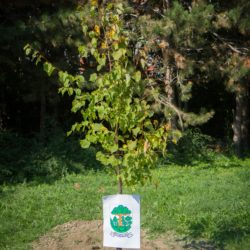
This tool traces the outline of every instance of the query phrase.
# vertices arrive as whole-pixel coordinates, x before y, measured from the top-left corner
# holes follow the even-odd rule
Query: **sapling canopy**
[[[104,165],[116,176],[119,182],[121,191],[121,184],[134,185],[138,183],[144,184],[150,176],[151,169],[154,167],[160,151],[165,154],[167,143],[171,129],[168,125],[157,120],[146,95],[146,82],[142,73],[135,65],[133,61],[129,30],[124,26],[123,17],[124,10],[122,5],[110,3],[100,6],[93,0],[92,4],[84,6],[90,9],[92,17],[93,23],[90,24],[83,19],[82,28],[85,42],[78,47],[80,61],[84,64],[91,61],[91,66],[84,71],[74,75],[60,69],[48,62],[45,57],[44,69],[50,75],[57,73],[60,84],[59,93],[64,94],[66,93],[73,97],[72,108],[72,112],[80,112],[82,120],[74,124],[68,134],[76,131],[83,135],[83,139],[79,140],[82,148],[87,148],[91,145],[97,145],[99,150],[96,154],[96,158]],[[26,50],[30,55],[32,50],[30,46],[26,46]],[[40,57],[41,60],[41,55],[35,51]]]

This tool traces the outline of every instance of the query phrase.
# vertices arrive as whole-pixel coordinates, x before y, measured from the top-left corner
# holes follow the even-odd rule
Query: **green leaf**
[[[112,55],[115,61],[116,60],[117,61],[118,60],[126,53],[126,49],[124,52],[124,49],[120,49],[118,50],[113,52]]]
[[[145,60],[141,58],[140,61],[141,65],[144,70],[146,63],[146,61]]]
[[[25,50],[30,47],[30,44],[26,44],[23,48]]]
[[[93,126],[93,130],[96,131],[100,131],[103,126],[101,123],[95,123],[91,126]]]
[[[85,101],[80,100],[82,101],[80,101],[75,99],[74,101],[73,99],[71,111],[75,113],[80,109],[85,106]]]
[[[90,144],[90,142],[89,141],[85,139],[86,140],[82,139],[84,140],[80,140],[80,144],[82,148],[87,149],[85,148],[89,148]]]
[[[111,153],[113,153],[117,151],[118,149],[118,148],[117,144],[115,144],[111,146],[110,145],[109,149]]]
[[[27,56],[30,55],[31,51],[32,51],[31,48],[27,48],[26,50],[25,48],[25,53]]]
[[[96,159],[102,163],[102,164],[107,165],[108,165],[108,160],[106,156],[100,151],[99,150],[96,154]]]
[[[88,55],[88,48],[85,46],[83,45],[79,47],[78,50],[81,56],[86,58]]]
[[[79,88],[82,88],[84,84],[85,80],[85,78],[81,75],[77,75],[75,78],[76,83]]]
[[[106,62],[106,57],[105,56],[103,57],[99,57],[97,60],[99,65],[97,67],[97,71],[100,71],[103,66],[105,66]]]
[[[30,55],[31,51],[32,53],[32,49],[30,45],[31,44],[26,44],[23,49],[25,52],[26,56]]]
[[[129,74],[126,74],[125,77],[126,80],[124,81],[128,84],[129,83],[131,78]]]
[[[86,35],[88,28],[88,26],[86,25],[82,25],[82,30],[84,34],[85,35]]]
[[[108,3],[106,8],[107,10],[111,10],[113,8],[113,4],[112,3]]]
[[[98,138],[95,134],[91,134],[87,136],[87,140],[92,143],[96,143],[96,142]]]
[[[55,69],[55,68],[51,63],[45,62],[43,65],[43,66],[44,71],[49,75],[47,76],[51,76],[53,72]]]
[[[95,82],[97,79],[97,75],[98,74],[94,73],[92,74],[91,75],[89,80],[92,82]]]
[[[100,71],[101,70],[103,66],[102,65],[98,65],[97,67],[97,71]]]
[[[58,74],[59,80],[60,82],[64,84],[65,80],[67,79],[68,75],[66,72],[61,71],[60,70]]]
[[[118,159],[113,155],[111,155],[108,159],[107,163],[110,164],[110,165],[115,167],[119,165],[119,159]]]
[[[97,39],[93,37],[91,41],[92,46],[95,48],[97,47]]]
[[[98,106],[96,109],[98,113],[99,118],[102,120],[104,118],[105,112],[105,108],[102,106]]]
[[[74,89],[70,87],[68,89],[68,94],[69,96],[73,95],[74,91]]]
[[[59,88],[58,91],[59,95],[61,93],[63,96],[67,90],[67,88],[63,87]]]
[[[133,129],[132,128],[132,132],[134,136],[137,136],[140,131],[140,129],[141,128],[137,127]]]
[[[78,96],[82,95],[81,94],[81,89],[76,88],[75,90],[75,94]]]
[[[73,131],[71,130],[67,132],[67,136],[70,136],[71,135]]]
[[[132,140],[128,141],[128,145],[127,143],[128,147],[128,149],[132,151],[133,150],[136,148],[137,142],[138,141],[130,141]]]
[[[35,63],[35,65],[38,65],[39,62],[41,62],[42,57],[39,55],[36,60]]]
[[[140,82],[141,78],[141,73],[142,72],[138,71],[134,74],[134,77],[133,77],[136,82]]]
[[[116,10],[119,15],[121,15],[123,12],[124,11],[122,3],[118,3],[116,6],[117,9]]]

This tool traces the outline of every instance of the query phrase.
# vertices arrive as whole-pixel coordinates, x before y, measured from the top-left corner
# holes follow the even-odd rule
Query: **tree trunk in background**
[[[249,128],[248,130],[249,116],[249,101],[247,87],[243,85],[240,85],[237,90],[236,93],[236,104],[234,117],[233,130],[234,133],[233,140],[236,154],[240,157],[242,157],[245,150],[246,151],[248,147]]]
[[[1,89],[0,104],[0,131],[4,129],[4,117],[6,113],[6,108],[4,96],[4,90],[3,85]]]
[[[247,149],[248,151],[249,145],[249,104],[250,106],[249,99],[249,89],[247,89],[247,85],[245,89],[245,94],[243,97],[243,101],[242,118],[242,123],[241,127],[242,135],[242,148],[243,154]]]
[[[163,56],[163,61],[165,69],[165,76],[164,81],[166,97],[167,97],[167,101],[171,104],[175,106],[175,92],[173,87],[172,70],[171,66],[170,65],[170,53],[168,49],[169,48],[166,48],[162,50]],[[170,124],[171,122],[171,127],[175,129],[176,127],[177,129],[177,123],[176,114],[175,114],[171,117]]]
[[[40,129],[40,136],[42,141],[44,140],[45,124],[46,107],[46,96],[45,87],[45,83],[42,82],[40,86],[40,127],[39,125]]]
[[[163,8],[165,9],[169,9],[170,7],[170,0],[163,0]]]

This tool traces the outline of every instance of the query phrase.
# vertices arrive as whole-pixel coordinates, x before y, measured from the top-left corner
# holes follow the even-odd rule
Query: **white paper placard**
[[[123,195],[119,194],[117,195],[112,195],[103,197],[103,243],[104,247],[129,248],[137,249],[140,248],[140,199],[139,195]]]

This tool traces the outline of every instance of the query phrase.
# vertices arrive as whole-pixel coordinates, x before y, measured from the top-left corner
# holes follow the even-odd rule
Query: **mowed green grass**
[[[154,171],[152,183],[143,187],[125,188],[125,193],[136,193],[141,195],[142,227],[157,235],[169,230],[175,233],[181,239],[185,238],[189,240],[196,239],[204,239],[212,241],[216,244],[218,249],[250,249],[250,166],[247,161],[242,166],[225,168],[221,167],[186,167],[174,166],[162,167]],[[102,196],[116,193],[117,187],[115,180],[103,172],[90,171],[83,175],[70,175],[52,184],[20,184],[13,186],[6,185],[0,187],[0,249],[28,249],[31,242],[48,231],[55,226],[73,220],[89,220],[102,219]]]

